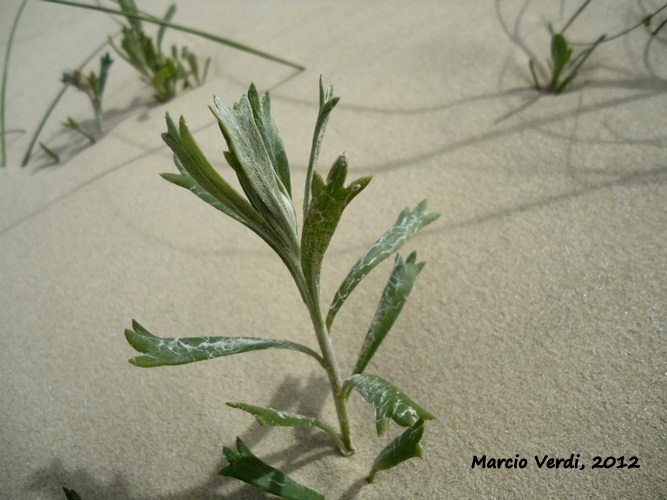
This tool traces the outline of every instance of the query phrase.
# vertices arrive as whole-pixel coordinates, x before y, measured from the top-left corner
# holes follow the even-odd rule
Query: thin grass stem
[[[3,66],[2,83],[0,95],[0,136],[1,148],[0,166],[3,167],[6,165],[6,140],[5,117],[6,90],[9,62],[15,33],[20,17],[28,0],[23,0],[19,7],[13,22],[7,43],[4,62]]]
[[[155,17],[142,14],[131,14],[118,10],[104,7],[65,0],[41,0],[46,2],[77,7],[104,12],[110,14],[123,16],[129,19],[135,19],[167,27],[195,35],[221,44],[229,46],[278,63],[292,67],[301,71],[305,70],[304,66],[256,49],[229,39],[177,24],[161,19]]]

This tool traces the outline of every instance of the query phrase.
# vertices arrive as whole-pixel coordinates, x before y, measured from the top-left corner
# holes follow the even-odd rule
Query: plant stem
[[[327,373],[340,426],[342,446],[338,442],[341,452],[345,455],[350,455],[354,453],[350,432],[350,425],[346,401],[342,394],[343,385],[338,364],[320,306],[319,290],[310,291],[300,265],[291,270],[302,297],[309,311],[315,332],[322,356],[322,365]]]
[[[0,97],[0,131],[1,151],[0,166],[4,167],[6,163],[5,122],[5,111],[6,91],[7,77],[12,45],[16,29],[23,10],[28,0],[23,0],[17,12],[8,38],[3,67],[2,83]]]
[[[573,15],[564,26],[559,33],[563,34],[566,30],[572,23],[590,3],[593,0],[586,0]]]
[[[250,53],[260,57],[292,67],[301,71],[306,70],[304,66],[298,64],[253,48],[226,38],[221,37],[198,30],[170,22],[166,20],[140,14],[133,14],[122,12],[124,11],[99,6],[64,0],[42,0],[47,2],[77,7],[104,12],[110,14],[123,16],[129,19],[135,19],[167,27],[188,33]]]

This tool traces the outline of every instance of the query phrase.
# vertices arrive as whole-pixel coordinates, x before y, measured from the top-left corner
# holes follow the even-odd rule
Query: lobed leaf
[[[333,438],[343,454],[349,455],[350,451],[344,445],[334,429],[328,425],[313,417],[309,417],[286,411],[281,411],[270,408],[266,408],[243,403],[233,402],[226,402],[228,406],[242,410],[253,415],[261,426],[303,427],[316,427],[322,430],[328,434]]]
[[[248,92],[256,106],[255,110],[248,97],[244,96],[231,109],[218,97],[214,97],[214,107],[210,108],[217,119],[230,151],[225,156],[229,164],[235,171],[242,187],[252,206],[273,229],[279,234],[284,245],[292,249],[298,249],[296,216],[289,191],[281,178],[285,179],[283,169],[287,166],[276,163],[267,149],[272,150],[276,158],[283,158],[279,153],[275,136],[268,131],[273,130],[277,135],[277,130],[270,117],[270,102],[265,94],[263,106],[256,97],[257,92],[253,84]],[[261,124],[270,143],[266,144],[257,124],[258,120]]]
[[[386,470],[395,466],[408,459],[422,456],[422,449],[420,442],[424,432],[424,420],[419,420],[411,427],[405,431],[380,452],[376,458],[370,472],[368,479],[369,483],[373,481],[378,471],[382,470]]]
[[[344,186],[348,168],[347,155],[343,153],[332,166],[325,183],[318,173],[314,172],[312,191],[313,197],[308,213],[304,222],[301,243],[301,264],[307,282],[314,294],[318,290],[320,271],[323,258],[344,210],[349,203],[367,186],[371,179],[370,177],[363,177],[354,181],[348,187]]]
[[[254,455],[241,439],[237,438],[236,444],[238,452],[225,446],[223,452],[229,464],[218,473],[221,475],[236,478],[260,489],[286,499],[301,500],[324,500],[323,495],[300,484],[278,470],[270,466]]]
[[[208,161],[196,143],[182,117],[177,128],[171,117],[167,114],[166,119],[168,129],[167,133],[162,134],[162,138],[174,153],[174,162],[183,177],[191,178],[192,182],[168,174],[166,179],[176,184],[189,189],[207,202],[248,227],[261,237],[280,254],[280,248],[277,236],[254,208],[233,188],[218,174]],[[216,204],[211,202],[217,200]]]
[[[248,96],[256,126],[262,138],[264,145],[273,165],[275,171],[282,184],[291,198],[291,185],[289,165],[284,146],[276,125],[271,114],[271,105],[270,94],[267,92],[260,98],[257,90],[254,84],[249,87]]]
[[[416,252],[412,252],[405,262],[399,253],[396,258],[395,264],[385,288],[368,331],[354,370],[355,374],[363,371],[389,332],[407,300],[416,279],[425,263],[416,263]]]
[[[361,395],[372,405],[375,411],[376,425],[378,435],[382,435],[386,430],[390,418],[399,425],[405,427],[412,426],[418,419],[429,420],[435,418],[432,414],[413,401],[403,392],[385,379],[374,375],[362,374],[354,374],[344,383],[344,393],[347,397],[352,387],[358,390]]]
[[[427,201],[423,200],[412,212],[407,208],[402,211],[394,225],[375,242],[354,265],[339,287],[330,306],[326,321],[327,326],[330,330],[336,314],[346,299],[363,278],[385,259],[399,249],[418,231],[438,218],[440,214],[434,213],[426,213]]]
[[[139,367],[171,366],[184,364],[253,351],[269,349],[287,349],[301,352],[310,355],[321,363],[321,357],[313,350],[300,344],[285,340],[250,337],[200,337],[178,338],[161,338],[150,333],[137,322],[133,320],[132,324],[133,330],[125,329],[125,335],[128,343],[142,355],[129,359],[130,363]]]
[[[341,97],[334,96],[333,86],[331,84],[325,91],[323,78],[320,74],[319,85],[319,109],[313,136],[309,161],[306,177],[303,208],[304,221],[309,211],[311,202],[311,193],[313,176],[315,172],[323,138],[324,136],[330,113],[339,101]]]

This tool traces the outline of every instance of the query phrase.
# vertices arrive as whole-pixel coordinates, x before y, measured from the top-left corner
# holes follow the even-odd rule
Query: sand
[[[56,166],[38,148],[26,169],[19,166],[33,130],[60,87],[60,72],[74,67],[118,28],[106,14],[29,1],[16,34],[7,93],[8,165],[0,170],[0,450],[0,498],[63,498],[62,485],[77,490],[84,499],[143,499],[264,498],[257,490],[216,473],[225,465],[222,450],[240,436],[258,456],[329,498],[662,498],[666,495],[667,293],[667,71],[664,66],[665,34],[648,48],[644,30],[599,47],[568,93],[556,97],[532,91],[527,51],[544,63],[549,50],[546,22],[561,26],[578,2],[513,1],[371,2],[201,2],[181,5],[174,21],[243,42],[306,66],[300,71],[189,35],[169,31],[164,42],[184,44],[212,60],[207,83],[159,106],[129,66],[115,55],[105,96],[106,134],[93,146],[59,125],[70,115],[90,127],[92,110],[84,95],[68,91],[39,138],[63,158]],[[324,262],[321,293],[326,304],[355,260],[395,221],[400,210],[428,198],[430,210],[442,215],[400,250],[405,255],[415,249],[426,264],[401,315],[366,371],[389,379],[438,417],[426,425],[423,458],[406,462],[367,485],[364,479],[376,454],[401,431],[392,423],[385,437],[376,437],[372,409],[357,393],[349,401],[357,455],[341,458],[325,435],[308,429],[261,428],[249,415],[224,405],[230,400],[311,414],[333,424],[335,415],[324,374],[316,363],[300,353],[265,351],[176,367],[138,369],[126,361],[135,354],[122,335],[133,319],[162,337],[216,335],[285,338],[316,348],[306,309],[279,258],[254,234],[157,174],[177,171],[161,138],[165,114],[184,115],[202,149],[228,180],[234,176],[223,160],[224,142],[208,107],[214,93],[231,105],[254,83],[272,95],[273,113],[290,160],[295,204],[299,213],[317,107],[319,75],[342,97],[330,120],[318,166],[323,174],[341,151],[349,154],[350,179],[373,174],[371,185],[347,208]],[[356,289],[338,316],[331,338],[345,373],[352,369],[392,265],[389,258]],[[631,25],[643,12],[636,4],[617,1],[592,5],[567,31],[573,40],[588,41]],[[0,25],[4,43],[18,0],[4,0]],[[510,458],[526,459],[525,468],[490,468],[491,459]],[[538,466],[545,456],[579,461],[573,468]],[[162,14],[169,4],[141,0],[144,10]]]

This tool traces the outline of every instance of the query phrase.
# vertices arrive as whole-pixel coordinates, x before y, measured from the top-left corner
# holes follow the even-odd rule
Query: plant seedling
[[[543,87],[540,82],[535,69],[535,65],[533,60],[529,60],[529,66],[536,90],[540,91],[543,90],[550,93],[558,94],[562,93],[565,89],[576,77],[579,70],[597,46],[605,40],[606,35],[602,35],[589,47],[579,53],[572,60],[572,55],[573,49],[569,44],[563,33],[555,33],[551,24],[549,24],[549,30],[551,34],[551,59],[549,62],[551,77],[548,84]]]
[[[119,5],[126,18],[128,25],[122,27],[122,37],[120,49],[110,42],[118,54],[129,63],[142,75],[142,79],[154,88],[154,98],[159,102],[166,102],[177,94],[179,81],[184,89],[201,85],[205,79],[210,62],[208,57],[201,73],[196,55],[184,47],[179,51],[176,45],[172,46],[170,57],[164,54],[161,47],[163,38],[166,28],[166,24],[162,24],[159,29],[156,43],[144,32],[142,23],[134,0],[119,0]],[[165,15],[163,21],[168,24],[176,12],[176,5],[172,4]]]
[[[253,231],[276,252],[288,269],[310,314],[319,351],[286,339],[247,337],[192,337],[162,338],[154,335],[133,319],[132,329],[125,331],[126,339],[140,354],[128,361],[137,367],[152,367],[184,364],[263,349],[289,349],[309,356],[326,372],[337,414],[338,429],[314,417],[238,402],[226,403],[231,407],[247,412],[262,426],[315,427],[327,434],[344,456],[354,453],[347,403],[353,388],[374,408],[378,436],[386,431],[390,420],[407,429],[380,453],[372,466],[368,480],[372,481],[379,470],[385,470],[422,453],[420,442],[426,421],[435,417],[387,380],[364,372],[399,315],[424,264],[414,251],[405,259],[398,253],[352,373],[344,377],[333,348],[332,327],[338,311],[355,288],[376,266],[395,253],[422,228],[436,219],[438,214],[426,212],[426,200],[422,201],[414,210],[404,209],[395,223],[361,256],[340,285],[325,316],[321,308],[320,277],[323,258],[345,208],[370,183],[371,177],[361,177],[345,185],[348,169],[347,155],[343,153],[334,162],[325,180],[316,168],[320,147],[329,115],[340,99],[333,95],[333,86],[326,88],[320,78],[319,111],[315,127],[304,195],[304,220],[299,232],[292,197],[289,166],[283,143],[271,114],[271,104],[268,92],[261,97],[253,84],[237,104],[230,108],[216,96],[211,110],[216,118],[228,148],[224,155],[242,187],[243,195],[225,181],[211,165],[196,143],[183,118],[177,124],[167,114],[167,131],[162,137],[174,154],[174,161],[179,173],[164,173],[163,178],[194,193],[201,199]],[[268,492],[290,498],[322,498],[319,494],[293,481],[252,454],[239,438],[236,451],[225,447],[224,453],[230,463],[219,474],[237,478]]]
[[[625,35],[642,26],[648,27],[656,15],[667,7],[667,3],[650,14],[644,17],[637,23],[631,27],[609,37],[605,34],[601,35],[572,59],[573,49],[565,37],[564,33],[573,22],[593,0],[585,0],[566,23],[560,32],[556,33],[549,22],[548,29],[551,35],[551,59],[548,64],[551,75],[546,85],[541,84],[536,71],[535,62],[531,59],[529,63],[529,67],[533,81],[536,90],[557,94],[561,94],[576,77],[582,66],[600,44],[609,42]],[[654,37],[664,24],[664,22],[650,35]]]
[[[62,82],[75,88],[80,91],[85,93],[89,98],[93,107],[98,134],[103,134],[103,120],[102,101],[108,75],[109,69],[113,61],[108,53],[100,58],[100,67],[99,76],[91,71],[87,76],[80,70],[71,71],[63,73]],[[76,130],[88,138],[91,142],[95,142],[94,137],[84,132],[81,128],[72,118],[68,118],[68,120],[64,125],[69,128]]]

